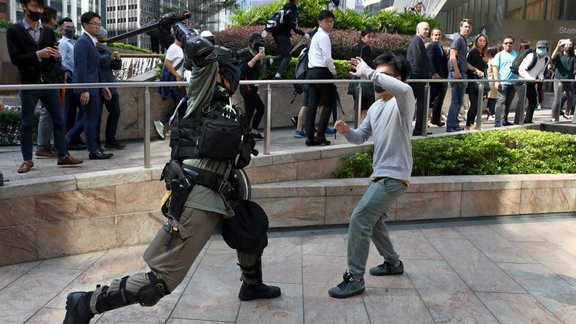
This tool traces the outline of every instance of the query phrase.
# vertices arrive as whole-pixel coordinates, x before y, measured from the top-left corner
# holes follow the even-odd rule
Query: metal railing
[[[0,91],[33,90],[91,88],[102,88],[106,87],[121,88],[144,88],[144,168],[151,168],[151,150],[150,146],[151,122],[150,97],[150,87],[156,88],[160,85],[158,81],[150,82],[125,82],[70,84],[34,84],[0,85]],[[359,79],[351,80],[351,79],[331,80],[242,80],[239,84],[255,84],[265,86],[265,90],[267,99],[265,116],[266,118],[263,154],[270,155],[270,144],[272,105],[272,86],[290,84],[347,84],[351,82],[358,83],[368,83],[373,81]],[[484,88],[483,83],[489,80],[458,80],[436,79],[407,80],[407,83],[425,83],[425,107],[428,107],[430,96],[430,83],[459,83],[478,82],[478,110],[476,118],[476,129],[481,130],[482,120],[481,105],[482,107]],[[362,88],[358,86],[357,99],[357,104],[355,108],[355,124],[360,118],[360,111],[362,96]],[[518,80],[490,80],[490,82],[506,82],[523,83],[525,96],[527,83],[532,81]],[[162,82],[161,86],[185,86],[189,83],[185,81],[176,81],[172,82]],[[555,100],[559,104],[562,93],[562,85],[558,83]],[[552,119],[559,122],[560,109],[552,108]],[[425,137],[427,133],[427,122],[423,121],[421,132]],[[542,82],[575,82],[576,80],[545,80]],[[515,112],[523,116],[525,109],[525,104],[520,104],[520,111]],[[422,119],[426,121],[428,109],[424,109]],[[519,118],[520,122],[523,125],[523,118]],[[576,123],[575,118],[572,123]],[[525,101],[525,97],[521,100]]]

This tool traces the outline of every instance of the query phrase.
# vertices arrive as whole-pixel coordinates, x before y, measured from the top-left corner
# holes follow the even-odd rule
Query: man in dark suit
[[[96,38],[100,32],[100,16],[94,12],[87,12],[82,14],[81,21],[84,32],[74,45],[74,62],[73,83],[101,83],[101,79],[99,67],[99,54],[96,47],[97,40]],[[111,100],[111,92],[106,88],[101,89],[97,88],[79,88],[74,90],[79,97],[83,112],[83,123],[87,147],[90,159],[108,159],[114,155],[111,153],[105,153],[98,143],[97,133],[97,127],[101,114],[101,108],[100,96],[101,90],[103,95],[106,100]],[[68,139],[75,138],[80,129],[79,125],[75,125],[67,134]]]
[[[66,73],[60,62],[60,54],[56,45],[56,38],[53,30],[43,27],[39,22],[44,9],[44,0],[20,0],[21,8],[25,15],[22,21],[9,27],[7,31],[7,45],[11,61],[17,66],[21,84],[32,84],[63,83]],[[70,156],[66,148],[64,120],[60,102],[59,91],[55,89],[35,89],[33,90],[23,90],[19,91],[21,102],[21,148],[23,160],[18,170],[19,174],[29,172],[34,165],[32,158],[33,143],[32,134],[35,107],[40,100],[52,118],[54,140],[58,156],[57,165],[74,165],[84,162]]]
[[[432,79],[447,79],[448,75],[448,58],[442,44],[442,31],[438,28],[434,28],[431,33],[431,38],[432,42],[427,46],[427,53],[431,66]],[[448,83],[431,83],[431,92],[432,114],[431,124],[442,127],[446,124],[440,120],[443,103],[447,91]]]
[[[430,62],[426,51],[425,40],[428,36],[430,31],[429,23],[425,22],[421,22],[417,25],[416,34],[410,41],[407,51],[407,59],[411,65],[411,69],[410,79],[429,79],[431,75],[430,72]],[[427,118],[427,109],[428,103],[425,102],[425,83],[416,83],[412,82],[410,85],[416,98],[416,122],[413,133],[414,136],[418,136],[422,135],[422,129]]]

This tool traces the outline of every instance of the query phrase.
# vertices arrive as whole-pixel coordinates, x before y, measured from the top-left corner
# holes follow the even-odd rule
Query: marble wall
[[[133,168],[74,175],[57,176],[13,182],[9,185],[0,188],[0,265],[4,265],[146,243],[151,240],[164,221],[163,215],[159,212],[160,200],[166,189],[160,179],[161,168]],[[494,216],[509,216],[548,213],[576,213],[576,174],[571,174],[541,175],[414,177],[407,191],[388,211],[388,220],[401,221]],[[327,147],[316,150],[305,149],[292,153],[257,157],[246,170],[252,183],[252,198],[263,206],[269,215],[271,227],[316,226],[348,223],[351,212],[365,190],[369,179],[332,179],[331,172],[343,162],[337,157],[347,153],[370,149],[370,145],[351,146]]]

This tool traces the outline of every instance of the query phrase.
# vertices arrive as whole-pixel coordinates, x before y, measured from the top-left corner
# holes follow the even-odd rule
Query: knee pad
[[[154,273],[148,272],[148,276],[150,283],[139,290],[136,296],[137,302],[142,306],[154,306],[160,299],[166,295],[170,294],[170,292],[165,281],[156,277]]]

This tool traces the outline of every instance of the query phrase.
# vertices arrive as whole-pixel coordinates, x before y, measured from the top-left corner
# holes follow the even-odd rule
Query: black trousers
[[[246,117],[247,122],[248,122],[252,129],[257,130],[262,119],[265,111],[265,107],[260,97],[257,92],[245,90],[241,87],[240,92],[243,98]],[[250,86],[253,87],[253,85]]]
[[[318,136],[324,137],[328,124],[331,112],[335,110],[338,96],[337,89],[335,84],[309,84],[309,108],[306,116],[305,129],[308,140],[314,140],[314,128],[317,110],[321,101],[323,104],[323,108],[322,113],[318,122]],[[314,80],[333,79],[334,77],[328,68],[310,68],[307,73],[307,79]]]

